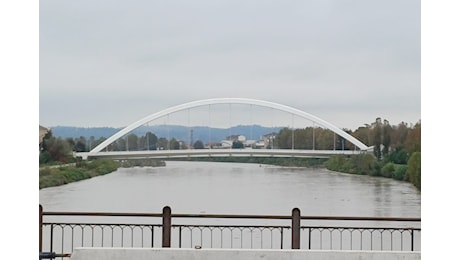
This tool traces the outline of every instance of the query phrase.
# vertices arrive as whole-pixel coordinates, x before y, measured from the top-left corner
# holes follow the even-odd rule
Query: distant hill
[[[193,141],[200,140],[206,143],[210,141],[213,142],[218,142],[231,135],[244,135],[249,140],[258,140],[262,139],[262,136],[273,132],[278,132],[283,127],[265,127],[258,125],[241,125],[226,129],[218,128],[211,128],[203,126],[188,127],[186,126],[173,125],[169,126],[165,125],[159,126],[144,126],[136,129],[131,133],[133,133],[139,136],[144,135],[149,131],[153,133],[158,137],[163,137],[168,139],[173,138],[187,142],[190,142],[191,137]],[[100,127],[86,127],[57,126],[50,128],[53,136],[64,138],[77,138],[82,137],[89,138],[92,136],[96,139],[109,137],[121,130],[123,128]]]

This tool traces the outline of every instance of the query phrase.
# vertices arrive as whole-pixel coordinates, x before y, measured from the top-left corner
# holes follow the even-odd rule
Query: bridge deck
[[[288,157],[319,158],[327,158],[333,155],[337,155],[341,154],[348,155],[354,155],[362,153],[364,151],[354,150],[306,150],[284,149],[189,149],[187,150],[165,150],[143,151],[122,151],[100,152],[95,153],[87,152],[76,153],[75,156],[85,159],[92,158],[106,158],[119,159],[142,158],[157,158],[161,159],[172,158],[209,157]]]

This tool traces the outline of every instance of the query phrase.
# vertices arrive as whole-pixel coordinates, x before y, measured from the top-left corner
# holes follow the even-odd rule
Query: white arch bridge
[[[113,135],[97,146],[89,152],[79,152],[74,155],[83,159],[94,158],[109,158],[118,159],[141,158],[179,158],[202,157],[244,156],[265,157],[327,157],[338,154],[357,154],[371,151],[372,149],[344,131],[332,124],[311,114],[305,112],[285,105],[256,99],[238,98],[214,98],[191,102],[175,106],[150,115],[129,125]],[[138,128],[152,121],[169,115],[178,112],[204,106],[218,104],[243,104],[252,105],[279,110],[311,121],[330,130],[353,144],[358,149],[352,150],[306,150],[294,149],[294,144],[291,149],[196,149],[174,150],[158,150],[136,151],[104,151],[109,145]]]

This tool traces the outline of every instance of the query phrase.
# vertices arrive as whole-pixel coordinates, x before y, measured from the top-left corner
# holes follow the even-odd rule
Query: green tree
[[[126,151],[127,147],[126,145],[126,141],[124,137],[120,138],[110,145],[113,145],[113,148],[111,148],[115,151]]]
[[[320,128],[316,128],[315,131],[315,149],[318,150],[333,150],[334,148],[334,139],[335,133],[328,129]]]
[[[46,140],[47,140],[53,137],[52,132],[52,130],[49,130],[44,136],[42,139],[42,141],[39,145],[40,149],[40,151],[47,151],[48,149]]]
[[[76,138],[73,140],[74,146],[74,151],[79,152],[83,152],[88,151],[86,145],[87,142],[85,137],[83,136],[79,136],[81,137]]]
[[[372,137],[372,131],[370,125],[366,124],[365,125],[360,127],[352,133],[352,136],[359,140],[363,143],[369,146],[370,145],[372,144],[372,140],[371,135]]]
[[[297,149],[312,149],[312,144],[311,140],[312,138],[309,134],[310,131],[312,133],[311,129],[307,128],[305,129],[295,129],[294,132],[294,148]],[[292,135],[291,137],[291,144],[292,142]]]
[[[178,141],[174,138],[173,137],[170,141],[170,149],[173,150],[178,150],[180,149],[180,145],[179,141]]]
[[[339,150],[345,150],[345,138],[339,135],[337,135],[336,142],[337,142],[336,145],[336,149]]]
[[[198,140],[193,144],[193,148],[196,149],[204,149],[204,145],[202,141],[200,140]]]
[[[392,146],[396,149],[401,148],[403,147],[405,142],[406,142],[409,129],[406,122],[401,122],[398,126],[394,127],[394,129],[391,136],[392,144]]]
[[[373,140],[374,150],[374,154],[378,160],[381,160],[382,156],[381,146],[382,144],[382,127],[381,118],[377,118],[373,125]]]
[[[42,141],[45,143],[44,148],[45,149],[40,152],[45,153],[41,159],[44,163],[48,163],[53,161],[66,163],[72,160],[72,147],[70,143],[65,140],[51,136],[51,137]]]
[[[159,137],[157,144],[158,144],[158,148],[161,150],[168,150],[169,148],[169,143],[167,139],[163,137],[161,137],[160,139]]]
[[[382,143],[383,147],[382,152],[382,156],[384,156],[388,155],[390,149],[391,141],[391,135],[393,130],[391,126],[387,120],[384,120],[384,123],[382,129]]]
[[[93,149],[96,145],[96,141],[94,136],[90,136],[89,140],[88,141],[88,149],[89,151]]]
[[[232,146],[233,149],[240,149],[244,148],[244,144],[240,141],[233,141]]]
[[[392,178],[393,175],[395,171],[395,165],[393,163],[389,162],[384,165],[381,170],[381,174],[383,177]]]
[[[129,134],[126,138],[126,143],[127,141],[126,148],[127,146],[127,151],[138,151],[138,136],[134,134]]]
[[[419,189],[421,190],[421,152],[414,152],[411,156],[408,161],[408,166],[407,170],[408,180],[412,183]]]
[[[275,139],[275,147],[277,147],[279,149],[291,149],[292,147],[292,130],[287,128],[282,128],[284,129],[281,129]]]
[[[407,162],[409,158],[409,152],[402,148],[403,147],[397,147],[395,151],[391,152],[386,158],[386,161],[391,162],[398,164],[407,164]]]
[[[155,150],[157,149],[158,137],[153,133],[149,131],[149,132],[146,133],[146,137],[147,141],[148,150]]]
[[[373,172],[375,163],[376,161],[375,157],[371,154],[359,154],[351,157],[352,171],[352,173],[364,175],[369,175]]]
[[[398,180],[407,180],[406,175],[407,177],[407,165],[401,164],[395,164],[395,170],[393,174],[392,178]]]
[[[405,148],[410,152],[421,152],[421,123],[420,121],[411,129],[409,129],[407,137],[405,144]]]

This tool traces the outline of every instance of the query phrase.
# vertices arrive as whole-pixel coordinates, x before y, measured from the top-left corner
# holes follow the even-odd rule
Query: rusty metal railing
[[[40,204],[39,209],[39,241],[40,259],[52,259],[56,257],[69,257],[75,247],[124,247],[147,248],[171,247],[222,248],[284,249],[369,250],[420,251],[421,227],[421,218],[358,217],[302,216],[298,208],[293,209],[291,215],[240,215],[218,214],[173,214],[170,207],[164,207],[162,213],[117,213],[95,212],[45,212]]]

